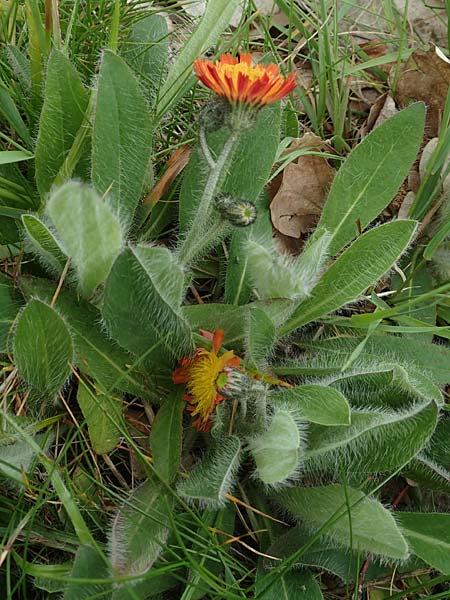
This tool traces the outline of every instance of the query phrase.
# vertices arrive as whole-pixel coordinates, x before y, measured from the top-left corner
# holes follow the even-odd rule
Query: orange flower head
[[[230,367],[237,367],[240,363],[239,357],[234,356],[233,351],[229,351],[218,357],[218,352],[222,344],[224,336],[224,330],[216,330],[213,334],[201,330],[203,336],[212,341],[212,352],[198,346],[193,357],[181,359],[180,366],[173,372],[173,383],[178,384],[186,384],[187,393],[184,397],[188,404],[188,409],[195,418],[194,425],[201,431],[208,431],[211,426],[211,417],[217,404],[224,400],[225,396],[221,393],[227,384],[228,380],[228,371]]]
[[[232,104],[245,104],[255,107],[261,107],[279,100],[293,91],[296,85],[295,80],[295,75],[291,74],[285,77],[281,74],[277,65],[273,64],[265,65],[261,64],[253,65],[251,54],[242,53],[238,58],[228,54],[221,55],[218,61],[214,62],[207,60],[197,59],[194,63],[194,69],[199,80],[218,95],[225,98]]]

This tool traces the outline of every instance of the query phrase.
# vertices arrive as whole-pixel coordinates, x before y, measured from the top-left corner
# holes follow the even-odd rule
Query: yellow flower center
[[[251,66],[244,63],[240,63],[233,65],[220,63],[216,63],[216,67],[219,73],[237,79],[239,73],[247,76],[252,82],[258,80],[265,74],[266,70],[265,66],[259,65]]]
[[[189,375],[189,379],[187,383],[187,391],[192,397],[190,403],[195,407],[191,416],[200,415],[204,421],[209,417],[217,403],[220,388],[224,387],[226,380],[222,376],[224,368],[229,360],[233,355],[232,350],[219,357],[214,353],[203,349],[195,359],[190,368]]]

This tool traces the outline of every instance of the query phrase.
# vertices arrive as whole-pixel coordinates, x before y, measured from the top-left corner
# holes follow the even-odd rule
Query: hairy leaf
[[[158,90],[161,86],[166,70],[167,53],[169,40],[168,35],[168,29],[166,20],[162,15],[156,14],[151,14],[146,17],[135,22],[132,27],[128,38],[122,49],[122,55],[128,63],[142,79],[145,85],[153,102],[154,102],[157,96]]]
[[[75,137],[83,122],[88,103],[88,92],[84,87],[78,74],[68,59],[59,50],[53,49],[48,62],[43,108],[41,114],[35,153],[37,185],[40,193],[43,198],[50,190],[54,180],[65,160],[72,146]]]
[[[134,353],[141,354],[147,351],[152,345],[161,343],[173,355],[187,354],[194,348],[189,326],[183,317],[180,308],[184,291],[184,273],[171,252],[166,247],[156,247],[138,246],[134,248],[129,247],[125,249],[115,262],[107,281],[104,295],[103,316],[113,338],[117,340],[121,346]]]
[[[90,375],[100,383],[101,387],[109,392],[118,389],[122,391],[146,398],[152,395],[138,369],[132,366],[132,360],[130,356],[107,336],[100,324],[101,316],[98,310],[92,305],[78,299],[68,291],[62,290],[58,296],[57,307],[69,325],[73,336],[77,364],[82,371]],[[57,285],[46,280],[34,278],[22,278],[21,285],[26,295],[35,295],[50,303]]]
[[[316,530],[321,530],[325,534],[330,536],[342,546],[389,558],[404,560],[408,555],[408,546],[391,513],[378,501],[365,495],[362,491],[351,488],[346,489],[340,485],[331,485],[314,488],[298,488],[287,490],[275,496],[277,502],[294,516]],[[352,525],[350,529],[349,522],[350,518]],[[348,501],[349,509],[348,511],[346,497]]]
[[[416,223],[412,221],[401,220],[387,223],[369,231],[358,238],[331,266],[325,273],[313,291],[310,297],[301,303],[281,331],[285,334],[322,316],[338,309],[347,303],[359,297],[369,286],[373,284],[387,271],[403,252],[410,242],[416,229]]]
[[[299,465],[301,444],[300,425],[296,419],[296,415],[287,409],[278,407],[275,412],[267,429],[257,436],[248,440],[248,445],[256,464],[256,474],[265,484],[277,486],[295,475]]]
[[[216,442],[216,444],[194,468],[187,479],[180,482],[177,487],[177,492],[189,502],[196,503],[211,508],[216,508],[221,506],[225,503],[226,495],[233,486],[234,478],[239,467],[240,462],[241,442],[236,436],[228,436]]]
[[[107,563],[97,550],[86,545],[81,545],[77,551],[70,578],[86,580],[90,578],[95,579],[103,578],[107,579],[109,574],[108,572]],[[93,583],[72,581],[68,583],[64,593],[63,600],[88,600],[98,594],[106,600],[111,599],[112,585]]]
[[[144,575],[152,566],[164,548],[170,529],[169,513],[173,510],[171,497],[167,496],[162,487],[154,481],[148,480],[140,486],[136,488],[119,509],[114,519],[109,537],[109,554],[113,569],[124,575]]]
[[[318,385],[306,385],[298,386],[294,388],[273,393],[270,397],[270,401],[275,404],[282,403],[287,403],[297,410],[300,417],[308,421],[322,425],[329,426],[345,426],[350,424],[350,407],[344,395],[334,388]]]
[[[123,242],[121,228],[119,222],[92,188],[73,182],[66,184],[53,194],[47,206],[47,212],[50,217],[55,228],[65,254],[71,257],[73,266],[77,269],[80,289],[85,297],[89,297],[94,291],[96,287],[106,279],[113,262],[120,251]]]
[[[10,330],[13,323],[19,311],[21,304],[19,296],[15,291],[9,278],[2,273],[0,276],[0,353],[4,353],[8,350]]]
[[[336,175],[322,213],[319,225],[332,233],[330,252],[334,255],[349,242],[359,236],[357,221],[364,229],[387,206],[408,174],[410,168],[416,157],[422,140],[425,116],[425,107],[423,103],[416,103],[399,112],[371,132],[350,154]]]
[[[397,515],[397,520],[406,539],[413,553],[419,557],[432,567],[446,574],[450,574],[450,514],[424,513],[411,513],[399,512]]]
[[[27,239],[33,251],[46,267],[52,272],[60,275],[67,261],[67,257],[52,233],[44,223],[37,216],[29,214],[22,215],[22,222],[27,235]]]
[[[39,392],[51,395],[57,392],[64,384],[70,373],[69,362],[73,361],[74,350],[71,336],[66,324],[59,314],[51,307],[37,299],[32,299],[21,314],[17,323],[14,338],[14,356],[19,373],[27,383]]]
[[[347,427],[334,427],[310,426],[308,449],[305,453],[305,468],[314,470],[318,468],[332,469],[346,467],[353,470],[358,469],[362,472],[379,472],[394,468],[408,462],[423,448],[435,429],[438,413],[436,405],[432,402],[413,405],[406,409],[397,411],[382,411],[374,409],[362,409],[354,410],[351,415],[351,425]]]
[[[106,195],[106,201],[118,217],[125,230],[129,229],[132,224],[136,207],[141,196],[151,153],[152,130],[145,100],[135,76],[123,60],[109,51],[104,51],[98,77],[97,101],[94,118],[92,140],[92,182],[100,195]]]

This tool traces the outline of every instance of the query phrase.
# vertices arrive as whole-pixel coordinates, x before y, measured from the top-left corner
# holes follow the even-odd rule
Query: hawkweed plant
[[[423,137],[425,106],[413,103],[370,132],[344,159],[335,176],[319,220],[300,252],[291,256],[273,239],[266,185],[286,140],[286,98],[296,101],[296,76],[280,72],[276,52],[259,62],[249,53],[224,53],[216,60],[199,58],[200,49],[209,47],[228,23],[238,2],[212,1],[189,43],[169,65],[167,58],[169,33],[165,19],[148,8],[139,11],[119,37],[120,2],[116,4],[108,50],[88,56],[83,45],[72,55],[60,37],[71,34],[78,8],[52,30],[31,0],[26,10],[27,34],[6,39],[2,62],[2,119],[9,127],[1,136],[0,197],[2,249],[5,265],[0,284],[0,339],[3,368],[0,458],[4,508],[0,514],[8,598],[18,597],[28,577],[42,594],[63,594],[65,599],[240,598],[299,597],[322,598],[317,574],[331,572],[357,593],[364,582],[429,568],[449,573],[448,554],[437,549],[450,543],[450,514],[432,512],[432,492],[450,493],[450,428],[443,391],[450,373],[447,327],[421,322],[420,311],[445,297],[448,280],[435,290],[416,282],[413,300],[402,297],[413,258],[428,234],[412,219],[388,218],[386,211],[416,159]],[[186,166],[155,202],[148,201],[157,179],[165,179],[161,149],[170,119],[186,104],[195,109],[195,143]],[[408,493],[410,511],[403,511],[400,500]],[[48,3],[54,17],[59,3]]]

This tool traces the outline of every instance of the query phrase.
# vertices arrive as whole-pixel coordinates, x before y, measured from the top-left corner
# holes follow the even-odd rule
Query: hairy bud
[[[216,131],[222,127],[229,124],[230,114],[230,106],[228,102],[222,98],[218,97],[214,97],[204,106],[199,115],[199,125],[207,132]]]
[[[249,200],[233,198],[230,194],[222,193],[216,197],[216,207],[225,219],[226,219],[233,225],[239,227],[246,227],[255,222],[257,214],[256,206]]]

